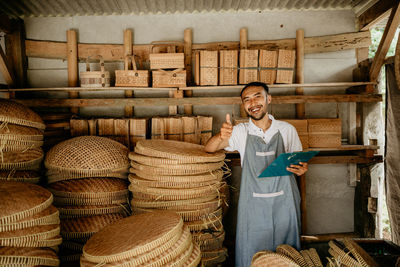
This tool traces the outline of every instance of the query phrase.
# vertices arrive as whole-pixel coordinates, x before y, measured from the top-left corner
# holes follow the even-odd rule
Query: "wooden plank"
[[[78,61],[78,50],[77,35],[75,30],[67,30],[66,34],[67,36],[67,50],[68,72],[68,86],[71,87],[75,87],[79,86]],[[78,91],[74,91],[70,90],[68,94],[70,98],[79,98],[79,93]],[[71,113],[75,114],[79,113],[79,108],[75,107],[71,107],[70,109]]]
[[[335,233],[329,234],[309,235],[301,235],[301,242],[304,243],[313,243],[328,242],[331,240],[341,238],[354,238],[359,237],[361,236],[357,233],[351,232],[349,233]]]
[[[195,85],[199,85],[200,83],[200,51],[196,51],[195,54],[195,76],[194,81]],[[189,90],[191,90],[190,88]]]
[[[140,106],[151,106],[155,105],[160,106],[166,106],[187,104],[196,105],[224,105],[241,104],[241,97],[193,97],[191,98],[130,98],[123,99],[119,98],[107,99],[18,99],[17,101],[31,107],[76,107],[99,106],[123,106],[127,105]],[[285,104],[308,103],[341,102],[378,102],[382,101],[382,95],[322,95],[314,96],[310,95],[298,96],[293,95],[291,96],[272,96],[272,104]]]
[[[192,29],[188,28],[184,30],[184,47],[185,61],[185,65],[187,76],[186,75],[187,80],[187,84],[190,85],[193,83],[192,76],[192,48],[193,36]],[[190,105],[184,105],[184,113],[189,115],[193,114],[193,107]],[[191,90],[188,90],[184,91],[184,97],[192,97],[193,93]]]
[[[308,151],[339,151],[364,150],[375,150],[379,148],[379,146],[369,145],[342,145],[342,146],[334,148],[309,148]]]
[[[301,201],[300,205],[301,215],[301,233],[304,234],[307,232],[307,218],[306,199],[306,175],[304,174],[299,177],[299,186]]]
[[[296,32],[296,66],[295,79],[296,83],[304,83],[304,30],[299,28]],[[304,119],[305,117],[305,104],[296,104],[296,118],[300,119]],[[304,89],[301,87],[297,87],[295,90],[295,94],[298,95],[304,95]]]
[[[349,144],[353,144],[351,145],[357,144],[357,131],[356,107],[356,103],[348,103],[348,140]]]
[[[393,7],[388,21],[383,34],[376,53],[371,66],[370,73],[370,81],[376,81],[378,77],[391,43],[398,27],[400,22],[400,2]]]
[[[240,51],[245,51],[248,47],[248,32],[247,28],[242,28],[241,27],[240,32],[239,41],[240,39],[239,45],[239,49]],[[239,84],[247,83],[244,79],[246,75],[245,74],[245,70],[239,70]],[[240,103],[240,108],[239,106],[240,112],[240,116],[243,117],[247,117],[247,114],[242,103]],[[239,61],[240,67],[243,67],[244,66],[243,62],[246,57],[242,52],[240,52],[239,55]]]
[[[26,51],[25,44],[25,33],[24,22],[21,20],[15,20],[14,25],[15,29],[12,33],[5,36],[6,44],[5,54],[6,54],[15,77],[15,86],[18,88],[22,88],[26,87],[27,81],[27,62],[25,52]],[[67,46],[64,46],[65,51]]]
[[[383,19],[384,18],[388,17],[390,13],[390,9],[392,8],[395,3],[395,1],[391,0],[380,0],[375,3],[375,4],[358,16],[357,20],[358,26],[358,28],[362,31],[368,30]]]
[[[313,158],[309,161],[309,164],[358,164],[363,164],[376,163],[383,162],[382,156],[376,156],[372,158],[368,158],[360,156],[354,155],[350,155],[348,156],[317,156]],[[353,176],[351,180],[356,180],[356,176]],[[355,186],[351,182],[349,185]],[[352,174],[352,176],[354,170],[355,169],[351,170]]]
[[[124,32],[124,38],[123,36],[124,44],[124,56],[128,56],[132,55],[133,35],[132,31],[130,29],[126,29]],[[133,115],[134,111],[132,106],[125,106],[124,111],[125,117],[133,117]],[[125,90],[125,97],[127,98],[132,98],[134,93],[133,90]],[[128,66],[130,66],[130,59],[128,62]]]
[[[0,71],[2,74],[5,81],[8,86],[13,87],[15,83],[15,78],[10,65],[6,56],[1,46],[0,47]]]

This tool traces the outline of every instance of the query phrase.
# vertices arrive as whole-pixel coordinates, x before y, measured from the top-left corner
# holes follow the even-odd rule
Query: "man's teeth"
[[[260,110],[260,108],[253,108],[249,110],[252,112],[256,112]]]

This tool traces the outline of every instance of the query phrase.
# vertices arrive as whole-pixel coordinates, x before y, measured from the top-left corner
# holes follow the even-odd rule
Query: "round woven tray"
[[[300,252],[291,246],[286,244],[281,244],[283,245],[279,245],[276,249],[276,252],[282,255],[284,255],[288,257],[302,267],[308,267],[308,264],[300,253]]]
[[[0,139],[0,147],[3,152],[18,152],[22,153],[27,150],[30,149],[36,149],[41,148],[42,144],[43,146],[43,141],[38,141],[22,140],[18,140]]]
[[[31,227],[43,225],[49,225],[58,224],[60,223],[58,210],[53,206],[50,206],[50,207],[42,211],[22,220],[11,223],[5,224],[0,224],[0,232],[2,232],[13,231]]]
[[[91,216],[107,214],[121,214],[125,216],[129,216],[131,214],[129,205],[125,204],[120,204],[118,205],[112,205],[78,206],[73,206],[59,207],[58,209],[60,213],[60,218],[65,219],[70,218],[74,218]]]
[[[275,253],[271,251],[262,251],[255,254],[254,255],[251,263],[251,267],[299,267],[299,265],[293,261],[293,260],[286,256],[278,253]]]
[[[35,128],[23,126],[7,123],[2,123],[0,126],[0,140],[16,140],[37,141],[43,141],[44,136],[43,131]]]
[[[351,253],[363,267],[375,267],[379,266],[371,256],[355,242],[355,241],[351,239],[345,238],[342,242],[347,248]]]
[[[192,232],[197,231],[207,230],[214,231],[219,231],[222,227],[222,215],[217,217],[215,217],[210,214],[207,219],[206,217],[202,220],[189,222],[185,222],[185,226],[186,224]]]
[[[134,171],[138,170],[140,171],[158,175],[196,175],[205,173],[209,173],[222,167],[224,163],[223,162],[211,163],[202,163],[202,165],[198,164],[184,165],[172,165],[168,167],[167,165],[159,167],[155,167],[151,166],[143,165],[133,161],[131,161],[131,166]],[[175,166],[175,168],[171,167]]]
[[[0,224],[7,224],[22,220],[44,210],[50,206],[53,200],[52,194],[47,190],[37,185],[26,183],[9,181],[11,182],[0,182]]]
[[[0,182],[3,181],[10,181],[21,182],[38,183],[40,180],[40,175],[35,171],[23,171],[9,170],[7,171],[0,171]]]
[[[130,201],[129,200],[128,194],[113,198],[108,197],[106,198],[73,198],[75,197],[70,198],[54,197],[54,205],[58,207],[63,206],[88,206],[109,205],[115,205],[126,204]]]
[[[222,252],[216,256],[212,257],[202,257],[201,260],[201,265],[205,267],[209,267],[214,266],[217,264],[223,263],[226,260],[227,254]]]
[[[128,149],[123,145],[113,140],[104,137],[92,136],[80,136],[62,142],[54,146],[47,152],[45,160],[45,165],[50,175],[53,173],[67,172],[72,178],[83,177],[92,177],[107,176],[107,173],[114,172],[128,172],[129,165],[128,154]]]
[[[35,149],[29,149],[23,152],[3,152],[2,157],[0,161],[0,170],[31,170],[36,171],[40,170],[42,159],[43,161],[44,153],[40,147]]]
[[[14,101],[4,99],[0,99],[0,121],[19,125],[31,127],[45,130],[45,125],[43,121],[39,115],[34,112],[29,108],[21,104]]]
[[[53,250],[46,248],[24,248],[6,247],[2,247],[0,250],[0,266],[35,266],[39,265],[44,266],[59,266],[60,263],[57,254]]]
[[[214,184],[219,181],[212,180],[212,181],[199,182],[195,181],[191,182],[182,182],[184,183],[173,181],[157,181],[147,180],[133,174],[130,174],[128,178],[129,178],[129,180],[133,186],[147,187],[160,188],[174,188],[172,189],[181,188],[190,188],[197,187],[206,186]]]
[[[65,198],[82,198],[86,199],[97,198],[109,198],[113,199],[123,197],[121,196],[127,197],[129,193],[128,192],[128,184],[125,180],[113,178],[92,178],[88,179],[80,179],[64,181],[53,183],[48,186],[49,191],[52,192],[54,196]]]
[[[308,250],[309,252],[310,257],[313,262],[314,266],[317,267],[323,267],[323,265],[319,256],[315,248],[312,248]]]
[[[225,160],[225,156],[224,152],[208,153],[204,151],[204,146],[190,143],[177,141],[167,140],[141,140],[136,143],[135,152],[138,154],[145,155],[145,156],[162,158],[173,159],[179,160],[180,163],[189,163],[212,162],[217,162]]]
[[[222,179],[223,175],[223,171],[221,170],[216,170],[212,172],[204,173],[196,175],[179,175],[181,176],[173,175],[159,175],[145,172],[145,171],[138,170],[136,169],[131,168],[129,169],[130,173],[135,174],[139,177],[147,180],[167,182],[188,183],[196,182],[215,181],[219,181]]]
[[[308,267],[314,267],[314,264],[311,258],[311,256],[308,250],[301,250],[300,253],[304,259],[304,260],[306,263]]]
[[[34,244],[38,241],[42,241],[53,238],[57,237],[60,233],[60,226],[57,224],[53,225],[44,225],[21,229],[13,231],[5,232],[0,232],[0,246],[28,247],[34,247]]]
[[[94,216],[68,219],[61,219],[61,234],[64,240],[85,240],[89,239],[92,235],[102,229],[106,226],[110,224],[114,223],[124,218],[124,216],[120,214],[107,214],[103,215]]]
[[[192,199],[195,201],[199,200],[205,202],[193,203],[189,200],[173,201],[148,201],[137,199],[132,199],[131,204],[134,207],[145,209],[163,209],[177,211],[189,211],[207,209],[213,211],[217,209],[221,206],[221,202],[219,199],[215,199],[209,200],[208,198],[204,199]]]
[[[200,247],[202,251],[213,250],[217,250],[222,248],[223,246],[223,242],[225,238],[225,231],[220,231],[222,232],[217,232],[212,234],[208,233],[203,234],[204,236],[208,236],[210,238],[204,238],[200,232],[200,236],[195,234],[193,235],[193,239]]]
[[[92,262],[113,262],[122,260],[155,251],[154,249],[160,246],[177,235],[179,236],[183,229],[183,222],[180,216],[175,213],[162,211],[158,211],[129,217],[107,227],[93,236],[86,244],[83,250],[83,256],[88,260]]]
[[[81,177],[80,175],[73,171],[70,172],[66,171],[61,171],[63,172],[48,170],[46,171],[47,183],[49,184],[63,181],[79,179],[90,178],[116,178],[126,180],[128,175],[128,174],[125,167],[119,171],[112,171],[102,174],[95,175],[88,177]]]
[[[183,266],[188,267],[194,267],[198,266],[201,260],[201,253],[200,249],[198,245],[194,243],[193,245],[193,249],[191,254],[189,258],[183,265]]]
[[[339,261],[343,264],[350,267],[356,267],[361,265],[358,261],[351,256],[348,251],[345,251],[340,248],[335,242],[331,241],[329,243],[328,241],[329,248],[330,247],[328,251],[330,255],[332,255],[335,259]]]

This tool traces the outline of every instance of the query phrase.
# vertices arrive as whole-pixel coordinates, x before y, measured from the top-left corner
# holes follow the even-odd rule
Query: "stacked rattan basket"
[[[60,223],[58,210],[52,205],[53,197],[49,191],[37,185],[29,183],[9,181],[0,181],[0,266],[58,266],[60,262],[56,253],[57,247],[62,241],[60,234]]]
[[[79,260],[83,246],[92,235],[107,225],[117,221],[130,214],[128,184],[127,180],[129,163],[128,156],[128,149],[120,143],[104,137],[90,136],[81,136],[64,141],[51,148],[46,154],[45,165],[47,171],[48,189],[53,193],[55,205],[59,208],[61,221],[61,233],[63,240],[60,252],[61,262],[67,266],[79,265]]]
[[[81,262],[81,267],[98,266],[141,266],[156,267],[161,266],[190,267],[194,267],[198,266],[201,256],[199,246],[193,241],[188,227],[183,225],[183,221],[180,215],[176,213],[168,211],[154,211],[148,213],[130,216],[106,227],[91,237],[84,247]]]
[[[202,264],[206,266],[213,265],[225,261],[227,253],[223,245],[225,235],[222,223],[223,216],[221,190],[224,185],[223,178],[225,172],[223,169],[225,156],[223,152],[212,154],[206,153],[201,145],[169,140],[142,140],[137,143],[134,152],[130,152],[131,165],[129,179],[131,183],[129,188],[133,195],[131,203],[134,214],[139,214],[157,209],[174,211],[181,215],[186,225],[192,233],[194,239],[200,247],[202,252]]]
[[[353,239],[346,238],[338,242],[333,240],[329,242],[329,251],[328,251],[332,258],[328,258],[328,264],[327,266],[331,267],[344,266],[353,267],[360,266],[377,267],[379,266],[371,256],[357,244]]]
[[[44,154],[42,149],[43,141],[43,132],[45,125],[40,116],[27,107],[16,102],[0,98],[0,181],[8,180],[9,181],[17,181],[34,183],[38,183],[40,178],[39,172]]]

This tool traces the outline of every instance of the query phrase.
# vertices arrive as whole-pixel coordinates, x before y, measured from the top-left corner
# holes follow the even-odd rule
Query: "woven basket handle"
[[[90,59],[98,59],[100,63],[101,72],[104,73],[105,70],[104,65],[104,60],[102,56],[100,55],[96,55],[92,56],[88,56],[86,60],[86,71],[91,71],[90,68]]]
[[[183,43],[179,41],[154,41],[152,42],[151,43],[151,53],[153,53],[153,51],[154,47],[161,46],[175,46],[175,50],[177,46],[182,45],[183,45]]]
[[[135,55],[127,55],[125,56],[124,65],[124,70],[129,70],[129,59],[131,59],[131,64],[133,68],[134,72],[137,72],[137,68],[135,59]]]
[[[176,69],[172,71],[166,71],[162,69],[158,69],[157,71],[164,72],[162,73],[167,74],[173,77],[176,77],[176,74],[184,70],[181,68],[178,69]]]

